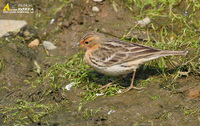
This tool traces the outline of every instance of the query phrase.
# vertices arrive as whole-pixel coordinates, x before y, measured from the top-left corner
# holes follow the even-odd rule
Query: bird
[[[163,50],[144,45],[136,43],[123,41],[123,40],[112,38],[107,38],[104,34],[97,32],[92,31],[85,34],[83,36],[80,42],[77,46],[77,47],[84,48],[86,49],[85,58],[86,63],[91,67],[98,72],[108,75],[117,76],[121,75],[123,76],[103,86],[96,90],[101,90],[101,89],[110,87],[112,84],[118,81],[126,76],[126,74],[134,72],[133,73],[131,82],[130,86],[123,92],[131,91],[129,90],[134,89],[140,90],[141,88],[136,87],[133,85],[136,72],[137,69],[140,65],[145,63],[151,60],[159,58],[159,57],[175,55],[185,55],[189,52],[187,51],[175,51]]]

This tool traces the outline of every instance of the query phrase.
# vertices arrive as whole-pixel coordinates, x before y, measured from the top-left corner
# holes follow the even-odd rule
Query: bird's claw
[[[123,90],[123,93],[127,92],[133,89],[141,91],[141,90],[145,88],[141,87],[141,88],[136,87],[132,86],[134,87],[131,86],[129,87],[128,88]]]

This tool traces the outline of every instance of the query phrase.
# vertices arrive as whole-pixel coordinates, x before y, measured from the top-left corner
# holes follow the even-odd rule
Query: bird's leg
[[[139,90],[143,89],[142,88],[138,88],[134,86],[133,85],[135,76],[136,70],[134,70],[131,82],[130,86],[126,89],[125,90],[123,93],[127,92],[132,89]]]
[[[94,91],[96,91],[106,88],[111,87],[113,83],[114,83],[124,78],[125,77],[127,76],[125,75],[124,75],[119,78],[103,86],[102,86],[99,88]]]

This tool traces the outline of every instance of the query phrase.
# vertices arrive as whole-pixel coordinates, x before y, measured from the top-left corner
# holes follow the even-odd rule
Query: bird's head
[[[104,38],[105,38],[104,35],[97,32],[90,32],[86,34],[82,37],[82,38],[80,43],[79,43],[78,47],[87,48],[85,49],[90,49],[100,45]]]

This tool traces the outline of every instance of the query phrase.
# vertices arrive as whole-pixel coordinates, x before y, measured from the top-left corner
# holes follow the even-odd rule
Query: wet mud
[[[146,44],[151,41],[157,46],[159,45],[158,41],[167,41],[168,44],[159,46],[163,49],[173,43],[173,38],[178,40],[178,34],[184,34],[179,30],[183,27],[180,20],[178,20],[172,24],[167,16],[158,16],[151,19],[154,25],[148,25],[144,27],[136,27],[139,19],[138,15],[140,15],[141,9],[135,5],[118,0],[114,1],[109,1],[95,2],[91,0],[76,0],[72,1],[55,1],[51,2],[41,1],[32,1],[35,11],[33,14],[21,14],[15,15],[11,18],[17,20],[21,19],[27,21],[28,26],[24,28],[18,33],[11,33],[10,36],[0,38],[0,121],[0,125],[76,125],[128,125],[142,126],[154,125],[173,126],[188,125],[198,126],[200,122],[200,109],[199,105],[200,95],[200,87],[199,44],[190,47],[189,44],[182,44],[178,47],[172,49],[189,50],[186,61],[189,65],[182,65],[183,62],[180,57],[163,58],[146,64],[140,67],[135,78],[135,86],[144,86],[143,91],[132,90],[127,93],[96,97],[93,99],[85,100],[83,94],[88,91],[79,86],[74,87],[69,91],[64,89],[66,85],[70,83],[67,77],[61,80],[59,77],[60,70],[56,66],[54,71],[57,78],[52,78],[46,75],[51,74],[52,65],[65,63],[68,58],[84,50],[80,49],[74,49],[73,46],[77,45],[84,33],[91,31],[97,31],[104,34],[108,37],[112,37],[129,41],[136,41],[137,43]],[[174,7],[173,13],[185,16],[192,14],[192,8],[186,6],[187,2],[183,1],[177,3]],[[47,40],[55,44],[57,48],[54,50],[47,50],[43,47],[42,42]],[[193,36],[194,41],[199,41],[198,36],[200,28],[195,22],[187,21],[189,25],[194,25],[198,34]],[[122,87],[128,87],[130,83],[131,73],[126,78],[119,82]],[[26,46],[36,38],[41,42],[38,47],[30,48]],[[159,60],[167,60],[165,69],[158,68]],[[92,71],[91,74],[101,78],[107,76]],[[111,81],[113,79],[103,80],[93,80],[101,84]],[[0,16],[1,19],[10,19],[10,14],[4,14]],[[170,32],[163,38],[161,34],[161,30]],[[98,12],[91,11],[93,6],[100,8]],[[187,13],[182,11],[180,8],[187,8]],[[180,67],[182,67],[180,74],[176,74]],[[54,81],[58,85],[52,85],[50,81]],[[152,8],[145,6],[144,11]],[[49,24],[53,18],[55,22]],[[196,13],[197,18],[200,13]],[[144,18],[149,15],[143,15]],[[132,7],[132,11],[128,8]],[[26,34],[28,30],[30,34]],[[167,26],[164,29],[163,25]],[[88,68],[89,72],[92,69]],[[163,5],[157,5],[158,7]]]

